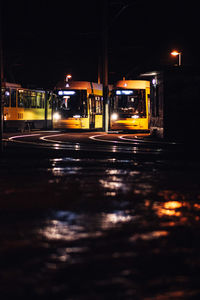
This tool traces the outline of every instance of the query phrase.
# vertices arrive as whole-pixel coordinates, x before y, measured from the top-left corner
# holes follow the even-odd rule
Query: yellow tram
[[[116,83],[113,87],[111,92],[110,107],[110,130],[135,130],[139,131],[144,130],[144,131],[149,130],[149,125],[150,103],[150,82],[142,80],[121,80]]]
[[[29,129],[37,129],[46,128],[51,126],[52,112],[50,94],[49,94],[43,90],[29,89],[22,88],[21,85],[12,83],[4,83],[2,90],[3,107],[4,123],[4,129],[18,129],[23,130],[27,127]]]
[[[69,81],[64,88],[60,88],[56,90],[57,98],[55,105],[54,103],[53,124],[53,128],[58,129],[99,129],[103,127],[103,91],[102,84],[84,81]]]

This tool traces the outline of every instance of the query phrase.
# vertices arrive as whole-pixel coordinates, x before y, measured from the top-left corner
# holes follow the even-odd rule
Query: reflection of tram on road
[[[51,127],[52,110],[51,107],[51,93],[45,92],[44,90],[30,89],[23,88],[18,84],[4,82],[2,89],[3,110],[4,120],[4,129],[19,129],[23,131],[25,128],[32,129],[40,129],[44,128]]]
[[[150,82],[142,80],[123,80],[119,81],[115,84],[111,93],[110,106],[110,130],[149,130],[149,117],[150,95]]]
[[[103,92],[102,85],[97,83],[82,81],[72,81],[67,83],[67,87],[58,89],[55,91],[58,96],[56,102],[54,106],[53,123],[53,128],[58,129],[99,129],[103,127]]]

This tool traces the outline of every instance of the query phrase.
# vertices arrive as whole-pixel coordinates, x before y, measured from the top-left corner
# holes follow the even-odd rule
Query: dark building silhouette
[[[175,66],[173,67],[168,67],[161,70],[154,71],[141,74],[142,77],[150,78],[151,82],[151,97],[150,110],[151,114],[150,123],[150,129],[152,134],[167,140],[184,142],[198,137],[200,130],[200,118],[199,114],[200,108],[200,70],[190,67]]]

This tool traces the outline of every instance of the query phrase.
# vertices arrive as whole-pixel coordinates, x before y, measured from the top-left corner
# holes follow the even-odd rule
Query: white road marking
[[[49,138],[59,136],[64,134],[62,132],[61,134],[51,135],[44,136],[40,137],[40,140],[43,140],[47,142],[62,144],[67,144],[70,142],[65,142],[58,140],[53,140],[48,138],[51,137]]]
[[[100,139],[96,138],[99,137],[103,137],[107,135],[104,134],[102,135],[94,135],[89,137],[90,139],[100,142],[114,143],[119,144],[130,144],[130,142],[127,142],[118,140],[114,140]],[[135,142],[139,142],[137,141],[134,142],[135,145]],[[118,138],[120,138],[119,136]]]
[[[137,139],[137,137],[138,136],[133,136],[136,138],[135,140],[136,142],[145,143],[149,143],[153,144],[151,143],[156,144],[154,143],[163,145],[167,144],[166,145],[168,144],[169,146],[169,144],[172,145],[176,145],[180,144],[176,142],[171,142],[159,140],[157,141],[153,140],[149,140]],[[125,136],[120,136],[119,138],[123,140],[135,141],[134,140],[134,137],[133,139],[129,138],[128,138]]]
[[[18,139],[19,138],[23,138],[28,137],[41,135],[39,133],[38,134],[34,134],[22,135],[9,137],[8,140]]]

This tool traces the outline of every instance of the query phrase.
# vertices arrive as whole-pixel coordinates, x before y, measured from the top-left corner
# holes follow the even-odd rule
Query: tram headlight
[[[133,115],[132,118],[134,119],[138,119],[139,117],[139,115]]]
[[[114,121],[118,119],[118,114],[117,113],[113,113],[111,116],[111,120]]]
[[[78,115],[73,115],[73,118],[77,119],[75,118],[80,118],[82,116]]]
[[[56,121],[60,120],[61,119],[61,115],[57,112],[56,111],[53,115],[53,119]]]

